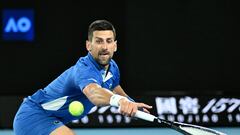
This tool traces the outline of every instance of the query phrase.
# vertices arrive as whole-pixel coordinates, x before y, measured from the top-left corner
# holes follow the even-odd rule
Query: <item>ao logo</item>
[[[26,17],[22,17],[18,19],[14,19],[13,17],[10,17],[6,24],[6,26],[4,30],[7,33],[12,32],[17,33],[15,32],[20,32],[24,33],[29,31],[31,28],[32,24],[30,19]]]

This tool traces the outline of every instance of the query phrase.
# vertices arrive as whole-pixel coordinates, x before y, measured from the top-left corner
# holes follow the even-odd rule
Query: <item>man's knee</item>
[[[66,126],[64,125],[60,127],[51,132],[51,134],[49,135],[75,135],[73,131],[69,128]]]

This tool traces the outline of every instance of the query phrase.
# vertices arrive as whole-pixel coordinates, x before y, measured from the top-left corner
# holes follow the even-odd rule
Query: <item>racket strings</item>
[[[188,127],[180,126],[181,129],[193,135],[224,135],[224,134],[216,132],[211,130],[207,130],[206,128],[190,127]]]

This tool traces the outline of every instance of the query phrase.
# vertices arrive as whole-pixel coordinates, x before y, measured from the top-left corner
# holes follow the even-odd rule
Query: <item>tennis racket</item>
[[[148,121],[162,124],[179,132],[185,135],[227,135],[224,133],[222,133],[218,131],[208,128],[200,126],[189,124],[182,123],[178,122],[173,122],[159,118],[153,115],[146,113],[142,111],[137,111],[135,115],[135,117]]]

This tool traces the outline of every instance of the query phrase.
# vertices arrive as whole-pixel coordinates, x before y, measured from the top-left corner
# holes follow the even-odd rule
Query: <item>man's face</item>
[[[92,41],[87,41],[86,44],[87,49],[92,55],[95,60],[100,64],[104,66],[108,65],[110,61],[113,56],[114,52],[116,51],[117,47],[116,41],[114,41],[114,36],[113,31],[109,30],[102,30],[100,31],[95,31],[94,30],[92,39],[89,39]]]

